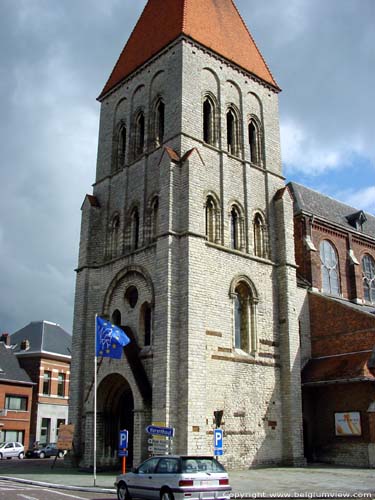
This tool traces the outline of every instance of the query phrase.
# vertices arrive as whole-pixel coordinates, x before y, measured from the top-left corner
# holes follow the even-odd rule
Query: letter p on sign
[[[222,429],[215,429],[214,432],[214,446],[215,450],[218,449],[222,449],[223,447],[223,433]]]

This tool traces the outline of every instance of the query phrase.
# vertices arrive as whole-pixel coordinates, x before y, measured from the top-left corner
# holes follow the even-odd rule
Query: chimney
[[[24,341],[23,339],[20,345],[20,350],[28,350],[30,347],[30,341],[28,339],[24,339]]]
[[[5,345],[9,346],[10,344],[10,337],[9,333],[5,333],[5,332],[1,334],[0,338],[0,342],[4,342]]]

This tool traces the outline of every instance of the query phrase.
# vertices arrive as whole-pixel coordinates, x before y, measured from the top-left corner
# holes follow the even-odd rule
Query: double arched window
[[[323,292],[334,295],[340,295],[339,263],[336,248],[327,240],[323,240],[320,244],[321,274],[322,272],[322,288]]]
[[[375,261],[373,257],[368,254],[363,257],[362,262],[363,288],[364,296],[365,301],[371,303],[375,303]]]
[[[239,122],[237,113],[233,106],[230,106],[227,111],[226,117],[227,135],[227,151],[232,155],[238,156],[239,152]]]
[[[257,295],[253,286],[249,280],[241,279],[232,287],[233,289],[231,293],[233,301],[234,315],[234,347],[248,353],[255,353],[258,349],[256,314],[256,306],[258,302]]]

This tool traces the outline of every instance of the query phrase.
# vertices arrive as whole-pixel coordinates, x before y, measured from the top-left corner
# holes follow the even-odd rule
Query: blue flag
[[[120,359],[122,355],[123,349],[130,341],[130,340],[124,332],[123,330],[98,316],[96,318],[96,356]]]

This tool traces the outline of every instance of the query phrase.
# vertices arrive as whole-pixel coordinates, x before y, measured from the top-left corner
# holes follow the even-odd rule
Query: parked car
[[[48,443],[50,444],[40,445],[31,449],[27,450],[26,455],[27,458],[49,458],[57,455],[60,458],[64,457],[65,451],[57,448],[56,443]]]
[[[119,475],[116,479],[115,485],[117,489],[118,500],[129,500],[133,497],[154,500],[186,500],[187,496],[191,500],[205,499],[226,500],[230,498],[230,488],[228,475],[223,466],[213,457],[195,456],[181,456],[170,455],[166,456],[157,456],[150,458],[128,473]]]
[[[13,457],[18,457],[19,459],[23,459],[24,457],[24,447],[21,443],[17,442],[12,442],[8,441],[6,442],[1,442],[0,445],[0,460],[4,458],[10,459]]]

